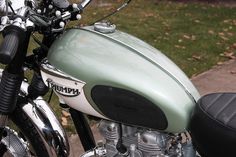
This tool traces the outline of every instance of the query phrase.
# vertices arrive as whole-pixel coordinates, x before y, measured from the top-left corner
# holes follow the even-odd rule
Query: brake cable
[[[114,11],[107,15],[101,18],[90,24],[88,25],[93,25],[97,22],[101,21],[115,14],[126,7],[127,5],[128,7],[128,4],[133,0],[128,0],[124,3]]]
[[[8,4],[13,14],[16,15],[16,14],[11,4],[11,2],[8,2]]]

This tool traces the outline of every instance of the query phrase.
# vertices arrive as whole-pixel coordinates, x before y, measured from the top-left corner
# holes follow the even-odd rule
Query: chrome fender
[[[69,154],[69,144],[66,133],[65,132],[49,105],[42,97],[38,97],[38,98],[21,106],[23,111],[33,123],[36,129],[40,135],[43,140],[45,146],[50,156],[51,157],[64,156],[68,156]],[[25,82],[22,82],[21,88],[21,92],[28,95],[27,90],[29,85]]]

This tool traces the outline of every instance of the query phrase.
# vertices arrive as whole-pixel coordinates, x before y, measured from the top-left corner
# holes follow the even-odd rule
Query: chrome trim
[[[11,0],[13,9],[14,9],[14,11],[20,8],[26,6],[24,4],[24,0]],[[7,8],[6,1],[4,0],[0,0],[0,13],[6,13],[7,9],[9,11],[7,12],[12,12],[11,9]]]
[[[40,69],[44,72],[48,74],[53,75],[53,76],[66,79],[80,83],[81,83],[85,84],[86,83],[73,77],[65,73],[51,65],[47,59],[46,57],[41,63],[40,65]]]
[[[29,117],[43,140],[45,146],[50,156],[51,157],[64,156],[68,156],[70,151],[69,147],[69,143],[66,134],[61,125],[57,119],[51,108],[50,108],[48,104],[42,97],[38,97],[37,99],[33,100],[33,101],[23,105],[22,108],[23,112]],[[26,91],[29,83],[23,82],[21,86],[21,94],[25,94],[29,92]],[[59,153],[64,153],[62,154]]]
[[[80,5],[82,5],[80,6],[84,9],[92,0],[83,0]]]
[[[20,8],[17,10],[17,15],[24,17],[25,17],[28,11],[29,11],[29,7],[25,6]]]

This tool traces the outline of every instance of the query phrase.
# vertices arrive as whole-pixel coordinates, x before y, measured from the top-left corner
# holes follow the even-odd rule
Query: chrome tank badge
[[[48,87],[53,89],[56,93],[62,96],[69,97],[74,97],[78,96],[81,92],[82,89],[85,84],[85,82],[79,80],[67,75],[61,71],[52,66],[48,61],[49,60],[43,60],[42,64],[41,62],[41,67],[42,75],[44,82]]]
[[[72,88],[66,87],[62,85],[58,84],[54,82],[52,81],[54,80],[48,79],[46,81],[49,88],[51,88],[56,92],[64,96],[73,97],[78,96],[80,94],[79,89]]]
[[[44,83],[51,88],[52,88],[56,95],[58,96],[60,103],[66,104],[72,108],[73,108],[81,112],[91,115],[105,119],[107,119],[95,109],[93,107],[89,102],[86,97],[83,88],[86,84],[86,83],[69,75],[66,74],[53,66],[49,63],[47,59],[46,59],[41,62],[41,73]]]

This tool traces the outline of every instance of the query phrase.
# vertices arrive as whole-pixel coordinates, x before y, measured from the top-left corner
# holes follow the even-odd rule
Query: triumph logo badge
[[[52,88],[54,91],[64,96],[70,97],[74,97],[79,95],[80,94],[79,89],[77,89],[66,87],[62,85],[57,84],[50,79],[47,79],[48,87]]]

